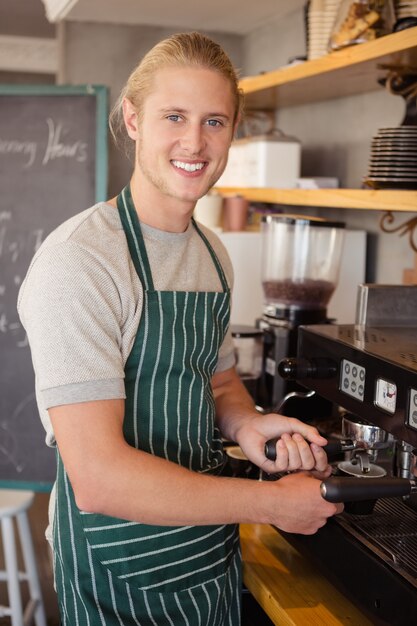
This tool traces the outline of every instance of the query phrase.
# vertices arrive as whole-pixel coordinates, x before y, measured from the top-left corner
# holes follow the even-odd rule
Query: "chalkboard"
[[[40,420],[36,403],[33,368],[26,335],[18,316],[16,307],[18,291],[35,251],[48,234],[63,221],[106,197],[107,181],[107,89],[102,86],[0,86],[0,486],[28,488],[38,491],[49,491],[55,476],[55,451],[45,445],[45,433]]]

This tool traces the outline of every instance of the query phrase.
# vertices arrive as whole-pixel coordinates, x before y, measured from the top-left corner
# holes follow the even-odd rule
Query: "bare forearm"
[[[57,443],[79,507],[84,511],[99,513],[145,523],[167,525],[207,524],[260,521],[265,517],[255,505],[257,499],[256,494],[260,489],[259,485],[248,481],[223,478],[193,472],[173,463],[130,446],[124,438],[122,429],[124,408],[123,400],[109,400],[54,407],[50,412]]]
[[[196,473],[162,459],[126,446],[122,454],[103,464],[99,472],[89,473],[88,466],[84,468],[83,477],[74,478],[74,489],[78,506],[83,510],[150,524],[167,525],[206,525],[226,523],[241,523],[268,522],[267,512],[261,510],[259,499],[267,486],[255,481],[218,477]]]
[[[125,441],[122,430],[124,402],[120,400],[106,400],[54,407],[50,412],[57,443],[74,492],[77,504],[82,510],[154,525],[208,525],[228,523],[271,523],[290,532],[314,532],[324,521],[327,516],[334,514],[336,508],[320,498],[319,481],[299,474],[286,477],[274,483],[211,476],[190,471],[180,466],[132,447]],[[230,432],[238,432],[239,428],[226,418],[231,406],[236,413],[244,415],[247,410],[253,411],[252,403],[232,404],[224,398],[219,398],[220,411],[224,411],[226,424],[232,424]],[[256,430],[245,427],[238,434],[244,439],[259,439],[255,446],[259,451],[259,465],[263,460],[261,451],[266,435],[272,436],[276,430],[256,434]]]
[[[214,393],[216,404],[217,423],[223,436],[232,441],[237,441],[237,432],[245,420],[259,414],[252,398],[238,377],[232,377],[214,389]]]
[[[341,508],[327,502],[320,497],[319,481],[303,473],[289,475],[276,482],[262,482],[243,479],[217,477],[198,474],[153,456],[131,449],[131,457],[127,455],[125,461],[110,463],[98,483],[89,483],[98,488],[98,493],[91,505],[83,506],[83,501],[78,502],[83,509],[149,524],[173,526],[192,525],[208,525],[232,523],[270,523],[288,532],[313,533]]]

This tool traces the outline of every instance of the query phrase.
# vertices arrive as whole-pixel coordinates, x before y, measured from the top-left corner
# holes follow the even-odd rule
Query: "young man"
[[[304,469],[328,472],[323,439],[313,427],[276,414],[260,415],[236,374],[229,323],[232,271],[227,254],[216,236],[192,219],[195,204],[215,183],[223,171],[241,108],[241,96],[232,63],[217,44],[197,32],[172,36],[151,50],[132,73],[112,114],[112,127],[116,128],[118,115],[135,147],[134,171],[129,185],[119,195],[72,218],[50,235],[36,255],[20,293],[19,310],[30,341],[36,377],[39,408],[50,445],[57,445],[58,473],[51,509],[56,583],[63,625],[174,625],[237,626],[240,622],[240,584],[239,522],[271,523],[288,532],[313,533],[343,507],[324,502],[319,493],[319,481],[307,472],[291,474],[274,483],[220,477],[223,462],[222,436],[238,443],[250,460],[269,472]],[[280,435],[275,464],[264,458],[264,442]]]

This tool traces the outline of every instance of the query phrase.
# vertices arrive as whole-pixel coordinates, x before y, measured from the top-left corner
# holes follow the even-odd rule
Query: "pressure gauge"
[[[397,393],[397,387],[395,383],[382,379],[377,379],[376,386],[375,401],[375,405],[385,411],[389,413],[394,414],[396,409]]]

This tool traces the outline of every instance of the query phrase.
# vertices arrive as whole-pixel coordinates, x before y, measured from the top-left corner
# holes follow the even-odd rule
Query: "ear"
[[[131,139],[136,140],[138,137],[138,118],[137,113],[132,103],[126,98],[124,98],[123,103],[123,116],[126,129],[128,134]]]

